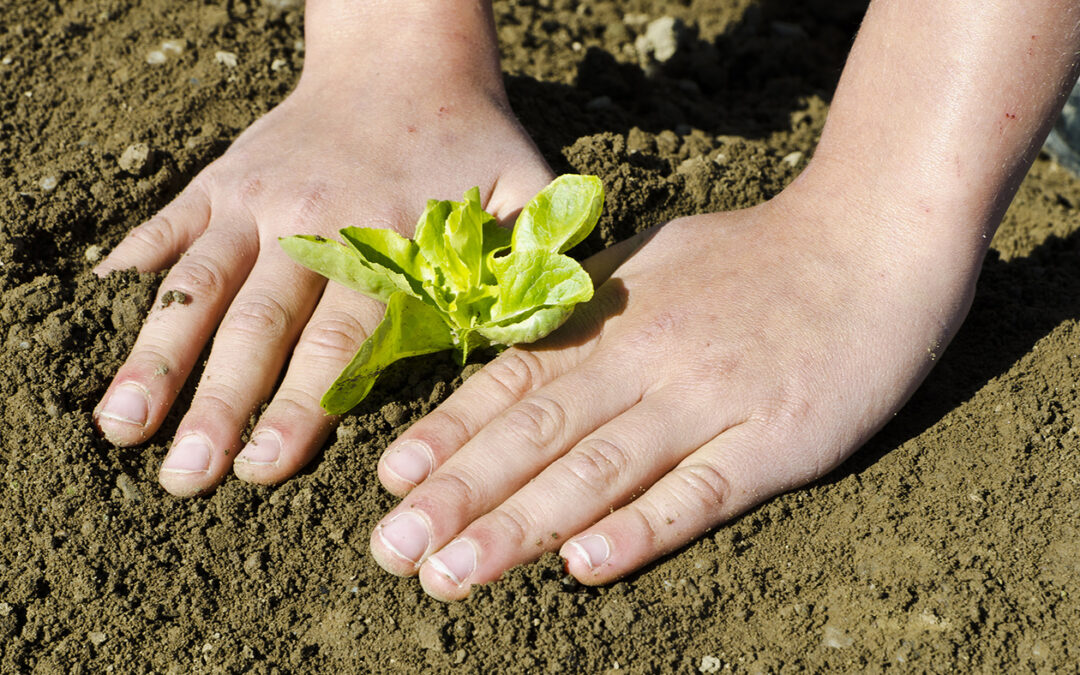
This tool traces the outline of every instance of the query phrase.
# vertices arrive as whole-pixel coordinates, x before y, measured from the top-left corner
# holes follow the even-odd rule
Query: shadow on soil
[[[925,382],[898,415],[846,463],[823,480],[830,483],[864,470],[893,449],[927,430],[958,406],[969,399],[992,379],[1006,372],[1036,344],[1064,321],[1080,319],[1080,232],[1064,238],[1052,236],[1026,257],[1003,262],[993,250],[984,263],[972,309],[957,335]]]
[[[644,67],[621,60],[604,50],[589,47],[580,66],[573,86],[508,75],[506,81],[512,107],[549,160],[558,165],[560,150],[581,137],[604,132],[625,134],[635,127],[652,133],[684,127],[697,128],[715,135],[735,135],[752,139],[791,129],[793,115],[804,108],[806,97],[816,96],[829,101],[865,7],[863,2],[834,3],[771,1],[750,9],[739,21],[713,40],[703,40],[688,26],[675,56],[665,63]]]

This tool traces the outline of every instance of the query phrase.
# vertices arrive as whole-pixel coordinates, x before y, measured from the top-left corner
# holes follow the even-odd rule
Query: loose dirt
[[[366,553],[367,533],[394,501],[377,485],[373,463],[394,436],[446,397],[465,375],[448,358],[432,357],[392,370],[301,476],[273,489],[230,480],[206,499],[168,498],[154,478],[177,418],[144,447],[117,449],[94,433],[90,412],[133,340],[161,277],[126,273],[98,281],[88,270],[126,231],[166,203],[243,129],[287,94],[303,65],[302,16],[298,1],[6,0],[0,8],[0,672],[413,672],[458,667],[467,672],[791,672],[799,670],[1056,671],[1080,661],[1080,292],[1080,184],[1045,159],[1038,160],[994,241],[969,320],[928,381],[894,421],[843,467],[814,486],[780,497],[629,579],[597,590],[570,583],[554,555],[514,571],[457,605],[433,602],[412,581],[382,574]],[[555,168],[601,175],[610,193],[609,209],[585,253],[677,215],[748,206],[775,195],[807,163],[863,6],[857,3],[726,0],[499,0],[495,9],[512,104]],[[677,18],[649,31],[652,20]]]

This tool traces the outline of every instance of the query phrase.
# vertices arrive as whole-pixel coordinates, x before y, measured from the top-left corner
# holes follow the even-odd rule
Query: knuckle
[[[613,485],[622,476],[627,475],[630,462],[629,455],[622,446],[599,438],[583,440],[564,460],[565,470],[584,487],[594,490],[599,486]]]
[[[236,402],[242,399],[239,391],[230,385],[220,382],[207,382],[203,381],[198,387],[191,407],[193,412],[197,410],[201,414],[218,416],[228,419],[236,419],[240,417],[240,412],[237,408]]]
[[[247,338],[263,341],[273,341],[281,338],[292,321],[293,317],[286,307],[272,297],[261,293],[236,300],[222,324],[222,330],[237,333]]]
[[[152,373],[156,373],[158,368],[163,365],[167,368],[164,374],[170,373],[174,366],[174,359],[166,355],[166,351],[156,344],[155,338],[149,338],[148,344],[138,345],[133,349],[124,366],[135,366],[140,370],[146,369]]]
[[[240,181],[237,193],[242,204],[249,205],[262,194],[264,186],[262,179],[258,176],[249,176]]]
[[[366,337],[366,332],[358,320],[343,312],[333,312],[323,316],[314,318],[308,325],[298,350],[306,357],[335,363],[348,362]]]
[[[484,528],[496,534],[500,545],[510,548],[518,548],[527,541],[531,532],[535,532],[537,528],[535,523],[526,511],[512,504],[504,504],[498,508],[490,512],[483,521]]]
[[[703,463],[694,463],[675,469],[675,476],[679,481],[676,488],[680,494],[681,498],[693,509],[700,509],[705,513],[715,513],[727,504],[730,498],[731,490],[730,482],[724,474],[713,466]]]
[[[311,222],[320,218],[325,210],[327,189],[322,184],[313,184],[303,189],[298,199],[296,215],[297,225],[306,226]]]
[[[539,358],[534,353],[523,350],[509,350],[481,371],[485,376],[498,385],[515,398],[519,398],[541,384],[544,380],[544,368]]]
[[[629,343],[647,352],[660,351],[667,351],[668,345],[681,343],[679,336],[684,319],[671,311],[664,310],[659,312],[632,328],[626,338]],[[673,343],[673,339],[679,342]]]
[[[191,252],[181,260],[181,264],[176,267],[171,275],[170,284],[178,285],[195,295],[204,292],[215,294],[221,291],[225,285],[225,274],[216,260],[199,252]]]
[[[646,511],[645,507],[638,503],[633,503],[626,507],[626,512],[637,524],[637,529],[640,533],[637,538],[643,543],[649,546],[654,546],[660,539],[657,527],[653,522],[659,522],[656,513],[651,517]]]
[[[814,425],[815,409],[809,397],[798,395],[791,392],[784,392],[770,398],[764,399],[750,417],[757,425],[761,432],[767,436],[772,443],[785,443],[799,430],[805,430]]]
[[[452,410],[447,410],[440,406],[428,414],[422,421],[423,427],[429,431],[429,435],[437,438],[444,437],[459,439],[459,444],[463,444],[468,439],[475,435],[475,429],[463,416]],[[453,430],[448,434],[443,430]]]
[[[315,413],[320,421],[327,416],[323,412],[319,403],[321,396],[317,393],[298,387],[289,387],[283,386],[277,393],[271,405],[264,414],[263,418],[274,417],[288,421],[292,423],[310,416]]]
[[[451,496],[452,503],[464,506],[482,503],[480,485],[474,477],[453,468],[442,468],[424,481],[425,493],[434,495],[438,494]],[[445,504],[441,504],[438,510],[443,511],[447,510]]]
[[[507,412],[504,429],[511,430],[516,435],[533,446],[542,447],[552,440],[567,423],[567,411],[560,402],[546,396],[535,395],[521,401]]]
[[[146,249],[154,251],[172,247],[175,235],[175,228],[169,217],[162,214],[157,214],[147,221],[134,228],[127,236],[128,240]]]

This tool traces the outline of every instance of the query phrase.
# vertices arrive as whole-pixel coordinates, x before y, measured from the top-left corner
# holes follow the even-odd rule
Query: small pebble
[[[851,647],[854,643],[854,638],[838,627],[831,625],[826,625],[823,630],[822,644],[826,647],[840,649]]]
[[[186,40],[173,39],[162,42],[161,47],[161,51],[172,56],[179,56],[184,50],[186,46]]]
[[[698,670],[703,673],[716,673],[720,671],[723,665],[720,659],[711,655],[707,655],[702,657]]]
[[[149,147],[143,143],[137,143],[127,147],[121,156],[118,163],[121,169],[131,174],[136,175],[140,174],[145,168],[148,163],[150,152]]]
[[[88,639],[95,647],[101,645],[107,638],[106,634],[102,632],[98,631],[90,631],[87,635]]]
[[[57,187],[58,179],[54,176],[45,176],[39,182],[39,186],[42,191],[47,192],[51,192]]]
[[[6,617],[11,613],[13,609],[11,605],[6,602],[0,602],[0,617]]]
[[[228,68],[235,68],[238,64],[238,58],[235,53],[226,51],[217,51],[214,58],[216,62]]]
[[[1,61],[0,59],[0,64],[7,66],[12,64],[13,60],[14,59],[10,56],[5,56]]]
[[[795,151],[785,156],[781,161],[782,163],[787,165],[793,167],[797,166],[801,161],[803,157],[803,152]]]
[[[142,499],[142,495],[134,481],[126,474],[122,473],[117,476],[116,484],[126,501],[135,502],[140,502]]]
[[[270,67],[273,72],[278,72],[288,66],[288,63],[285,59],[279,58],[273,60]]]
[[[151,65],[159,65],[164,64],[167,60],[167,56],[163,51],[157,50],[151,50],[146,57],[146,62]]]
[[[645,33],[637,38],[635,46],[642,58],[651,58],[657,62],[664,63],[672,59],[678,51],[679,44],[685,34],[685,25],[678,19],[669,16],[665,16],[650,22],[646,28]]]
[[[91,263],[97,263],[102,257],[103,250],[101,246],[95,244],[87,247],[84,252],[84,255],[87,261]]]

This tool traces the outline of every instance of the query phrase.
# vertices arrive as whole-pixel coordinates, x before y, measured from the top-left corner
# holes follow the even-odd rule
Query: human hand
[[[425,591],[440,599],[462,599],[473,584],[494,581],[507,569],[558,549],[574,577],[587,584],[606,583],[637,569],[773,495],[814,480],[836,466],[872,435],[913,392],[957,327],[969,303],[977,265],[959,265],[946,246],[918,244],[901,222],[884,223],[860,207],[817,196],[797,183],[776,200],[747,211],[682,218],[652,232],[561,331],[535,345],[506,351],[390,446],[379,463],[379,478],[392,493],[406,496],[371,533],[371,553],[386,570],[399,575],[418,574]],[[607,251],[587,262],[594,276],[605,277],[630,249]]]
[[[164,487],[175,495],[193,495],[215,487],[233,465],[239,478],[260,483],[278,482],[292,475],[312,457],[336,421],[318,407],[320,397],[381,318],[382,306],[305,270],[287,258],[276,239],[287,234],[316,234],[333,237],[346,225],[389,227],[409,236],[427,198],[459,199],[465,190],[478,184],[488,211],[504,220],[551,180],[552,173],[508,109],[495,56],[451,40],[418,52],[403,36],[405,28],[393,33],[390,46],[370,39],[361,69],[343,53],[329,56],[312,43],[303,77],[290,97],[244,132],[224,155],[196,177],[183,193],[151,220],[133,230],[96,269],[97,274],[133,267],[148,272],[172,267],[128,359],[118,371],[94,416],[106,438],[122,446],[143,442],[157,430],[211,336],[215,339],[194,399],[180,424],[159,476]],[[242,452],[241,432],[270,395],[287,361],[290,367]],[[460,59],[450,52],[461,48],[474,50]]]

